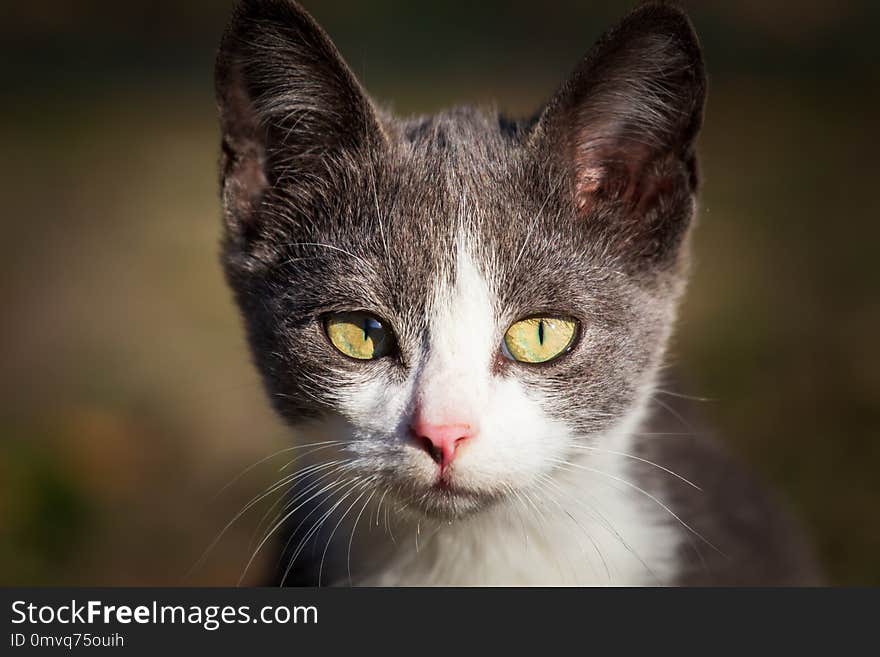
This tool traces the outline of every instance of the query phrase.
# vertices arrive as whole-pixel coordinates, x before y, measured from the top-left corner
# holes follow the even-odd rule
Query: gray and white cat
[[[686,15],[667,2],[642,5],[601,38],[547,105],[530,120],[515,121],[468,107],[410,120],[395,119],[372,102],[321,28],[293,0],[247,0],[237,5],[217,58],[216,79],[222,126],[223,263],[244,318],[252,352],[274,405],[302,440],[303,466],[284,481],[292,487],[268,541],[283,536],[279,583],[390,585],[794,584],[814,582],[813,565],[795,529],[757,485],[703,438],[649,439],[683,429],[648,411],[687,273],[687,247],[698,181],[694,142],[702,121],[706,82],[700,46]]]

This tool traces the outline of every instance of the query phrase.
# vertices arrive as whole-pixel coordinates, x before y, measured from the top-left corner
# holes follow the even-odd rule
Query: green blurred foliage
[[[163,584],[236,582],[251,551],[260,509],[232,527],[189,579],[186,573],[236,511],[270,482],[280,462],[252,470],[214,500],[214,494],[244,466],[286,445],[286,432],[268,409],[217,263],[219,212],[216,190],[217,129],[212,94],[212,59],[231,2],[7,2],[0,10],[0,129],[3,233],[0,284],[5,313],[0,329],[0,583]],[[699,407],[712,431],[782,492],[809,529],[833,583],[880,584],[880,280],[874,249],[880,241],[880,203],[873,187],[880,175],[872,137],[877,120],[878,66],[873,40],[880,23],[880,4],[864,1],[748,2],[688,2],[706,51],[712,86],[701,147],[704,185],[694,247],[697,262],[671,355],[686,381],[685,393],[712,399]],[[603,29],[630,6],[620,2],[403,3],[330,0],[309,5],[374,95],[402,113],[425,112],[464,101],[493,102],[513,114],[534,111]]]
[[[0,561],[10,566],[10,575],[13,582],[32,584],[46,584],[65,580],[65,569],[74,565],[87,533],[93,529],[91,522],[93,510],[75,478],[46,448],[42,435],[21,435],[13,437],[3,435],[4,478],[0,489],[5,499],[16,501],[4,506],[2,517],[4,521],[0,534]]]

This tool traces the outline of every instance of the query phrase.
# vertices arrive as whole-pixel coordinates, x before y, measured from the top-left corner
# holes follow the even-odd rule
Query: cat
[[[654,401],[664,354],[688,274],[688,246],[698,184],[695,142],[702,123],[707,84],[701,48],[686,13],[670,2],[641,4],[601,38],[547,104],[528,120],[513,120],[469,106],[402,121],[372,102],[323,29],[293,0],[243,0],[236,5],[216,59],[216,87],[222,130],[221,193],[224,210],[223,266],[242,315],[254,360],[276,411],[297,431],[300,459],[281,484],[290,490],[261,545],[280,541],[277,584],[397,585],[798,585],[818,582],[817,569],[799,529],[768,493],[709,439],[687,431]]]

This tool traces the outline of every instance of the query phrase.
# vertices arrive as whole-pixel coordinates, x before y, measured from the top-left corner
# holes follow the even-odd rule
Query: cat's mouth
[[[449,477],[445,476],[445,473],[442,473],[433,484],[431,488],[436,491],[450,494],[455,493],[457,488],[459,489],[462,487],[456,487],[451,481]]]
[[[455,483],[450,479],[446,477],[439,477],[429,488],[431,495],[438,497],[442,503],[448,503],[452,505],[460,505],[466,502],[477,507],[486,499],[484,495],[479,492]]]
[[[450,520],[474,514],[484,510],[500,500],[503,495],[499,492],[495,493],[466,486],[447,475],[440,475],[429,484],[421,486],[416,489],[411,489],[404,496],[405,506],[409,511],[443,520]]]

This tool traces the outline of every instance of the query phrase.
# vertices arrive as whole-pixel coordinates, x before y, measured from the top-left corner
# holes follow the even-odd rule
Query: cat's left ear
[[[690,22],[681,10],[665,2],[653,2],[636,9],[598,42],[542,112],[532,134],[532,142],[542,155],[556,160],[568,177],[573,206],[585,225],[610,250],[633,261],[657,261],[674,253],[689,223],[697,181],[694,141],[701,124],[706,90],[706,81],[701,49]]]
[[[237,238],[260,232],[268,217],[261,216],[259,201],[268,190],[292,197],[290,205],[305,213],[321,193],[333,193],[333,181],[340,177],[343,162],[357,161],[385,146],[386,137],[374,106],[326,33],[295,0],[238,0],[222,40],[216,61],[215,82],[222,129],[222,151],[221,168],[224,205],[226,209],[228,234]]]

